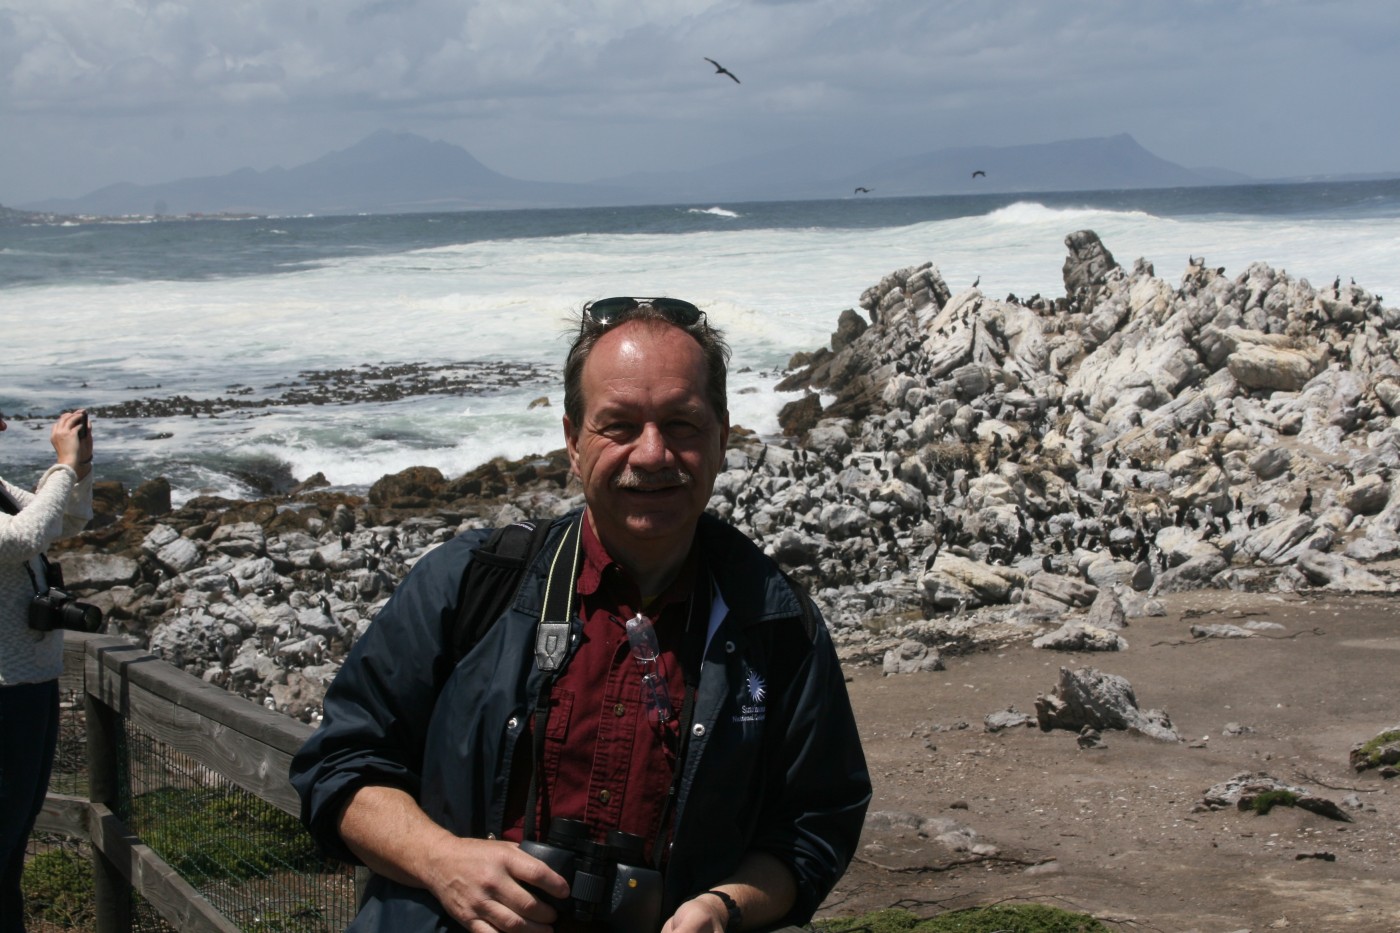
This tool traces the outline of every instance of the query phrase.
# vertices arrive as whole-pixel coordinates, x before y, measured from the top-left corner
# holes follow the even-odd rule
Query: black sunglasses
[[[585,306],[584,313],[586,318],[606,327],[619,323],[629,315],[642,307],[650,307],[668,321],[682,327],[692,326],[704,318],[704,312],[692,303],[678,299],[662,297],[646,298],[624,297],[611,297],[592,302]]]

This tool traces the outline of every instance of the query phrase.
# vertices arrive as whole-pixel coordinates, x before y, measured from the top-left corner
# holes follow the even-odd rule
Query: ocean
[[[29,485],[52,459],[47,430],[58,411],[81,405],[106,410],[93,421],[98,475],[134,486],[157,475],[168,477],[177,504],[197,495],[252,496],[320,472],[335,486],[361,491],[381,476],[414,465],[432,465],[452,477],[497,456],[517,458],[562,447],[559,367],[571,335],[569,319],[587,300],[615,295],[669,295],[695,301],[727,334],[732,345],[731,422],[772,434],[787,397],[772,390],[793,353],[825,346],[842,309],[857,307],[861,292],[895,269],[932,261],[955,293],[976,283],[989,297],[1061,296],[1066,234],[1092,228],[1124,267],[1144,257],[1167,282],[1177,283],[1193,255],[1234,275],[1260,261],[1317,285],[1352,280],[1393,302],[1400,297],[1400,180],[1157,190],[513,211],[0,227],[1,412],[15,419],[0,440],[0,476]]]

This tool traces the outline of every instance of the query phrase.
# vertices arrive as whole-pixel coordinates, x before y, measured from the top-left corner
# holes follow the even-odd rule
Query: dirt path
[[[1400,931],[1400,782],[1348,767],[1351,747],[1400,722],[1400,600],[1366,597],[1297,598],[1266,594],[1203,592],[1170,597],[1167,617],[1135,620],[1124,633],[1129,650],[1102,654],[1067,654],[1019,646],[994,653],[946,659],[947,671],[884,678],[878,669],[858,669],[850,685],[875,785],[873,811],[916,815],[919,820],[882,818],[868,824],[857,861],[827,903],[824,914],[848,914],[900,904],[920,914],[1005,900],[1035,900],[1089,912],[1121,929],[1223,933],[1246,930]],[[1104,748],[1080,749],[1074,733],[1022,727],[999,733],[984,732],[983,716],[1011,706],[1034,717],[1034,699],[1054,687],[1060,667],[1091,667],[1128,678],[1142,707],[1166,710],[1183,741],[1172,744],[1118,732],[1104,733]],[[1340,822],[1291,807],[1265,814],[1199,809],[1205,789],[1246,771],[1265,773],[1342,804],[1354,821]],[[1191,622],[1242,623],[1252,618],[1284,626],[1249,639],[1191,639]],[[961,826],[967,851],[953,851],[936,837]],[[1227,722],[1250,730],[1227,736]]]

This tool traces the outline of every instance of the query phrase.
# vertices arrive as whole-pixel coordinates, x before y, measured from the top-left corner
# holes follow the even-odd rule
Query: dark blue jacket
[[[697,532],[702,558],[728,610],[706,649],[677,806],[674,840],[665,879],[667,911],[731,874],[746,851],[770,852],[791,869],[797,882],[797,902],[782,924],[804,924],[843,873],[855,849],[870,798],[870,783],[842,673],[825,626],[814,607],[805,623],[798,591],[745,535],[706,515]],[[433,820],[462,836],[481,838],[501,831],[514,748],[533,706],[543,677],[533,664],[533,645],[549,562],[567,523],[560,519],[508,611],[454,668],[442,640],[451,627],[464,567],[487,533],[462,534],[420,559],[349,655],[326,695],[324,722],[294,758],[290,776],[302,798],[302,818],[327,853],[356,862],[337,835],[338,818],[351,792],[366,784],[385,784],[409,791]],[[430,894],[377,877],[351,930],[395,932],[459,929]]]

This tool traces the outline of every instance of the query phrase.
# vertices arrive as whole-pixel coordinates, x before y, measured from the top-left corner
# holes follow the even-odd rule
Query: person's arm
[[[77,534],[84,530],[93,518],[93,476],[90,465],[85,468],[88,472],[74,486],[65,504],[62,522],[62,537],[69,537]]]
[[[801,659],[789,678],[772,671],[774,683],[785,682],[781,714],[775,717],[772,704],[768,712],[774,731],[771,740],[777,743],[772,766],[777,770],[768,775],[759,828],[750,843],[750,853],[765,853],[786,870],[794,883],[788,912],[777,917],[778,925],[805,925],[853,858],[871,797],[871,784],[842,670],[824,622],[820,622],[804,650],[794,643],[784,655]]]
[[[403,885],[427,889],[457,921],[470,930],[509,930],[524,933],[548,933],[556,911],[524,887],[530,885],[560,899],[569,895],[568,883],[542,862],[508,842],[459,838],[432,821],[409,794],[395,787],[363,786],[354,793],[341,815],[339,829],[342,842],[371,870]]]
[[[64,511],[76,478],[71,468],[57,465],[49,468],[41,479],[37,492],[31,494],[6,482],[4,487],[21,510],[15,516],[0,511],[0,560],[9,563],[22,563],[41,553],[62,536]]]
[[[19,562],[27,560],[44,551],[56,540],[80,531],[91,517],[91,481],[92,438],[89,432],[81,440],[78,436],[83,420],[82,412],[68,412],[58,418],[51,430],[50,439],[55,451],[57,463],[44,472],[33,494],[4,482],[7,493],[22,510],[15,516],[0,511],[0,560]]]
[[[510,843],[459,837],[434,821],[417,802],[432,710],[452,661],[444,644],[444,623],[454,615],[463,568],[469,554],[485,537],[459,537],[428,553],[408,575],[349,654],[323,700],[323,722],[293,758],[290,779],[303,800],[302,819],[325,852],[343,860],[363,863],[386,879],[431,892],[449,913],[473,933],[505,930],[546,933],[554,912],[522,888],[526,883],[563,898],[568,885],[547,866]]]
[[[710,892],[721,891],[734,901],[739,910],[743,929],[760,929],[771,925],[790,913],[796,898],[796,886],[792,871],[774,856],[759,851],[747,854],[733,874],[718,884],[682,903],[663,928],[662,933],[725,933],[730,915],[726,900]]]

